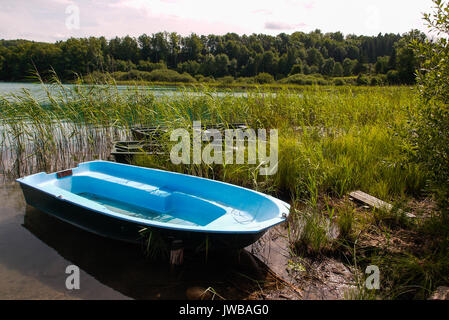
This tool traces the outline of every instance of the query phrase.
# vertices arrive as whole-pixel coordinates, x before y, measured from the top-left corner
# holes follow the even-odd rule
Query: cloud
[[[270,15],[274,14],[273,13],[273,11],[272,10],[262,9],[256,9],[258,10],[253,10],[252,13],[255,14]]]
[[[304,23],[293,24],[289,24],[281,22],[266,22],[265,25],[265,29],[272,30],[291,30],[299,28],[304,28],[302,27],[308,26]]]
[[[53,41],[73,37],[105,36],[107,38],[126,35],[135,36],[163,31],[175,32],[184,35],[194,32],[198,34],[222,34],[233,32],[240,34],[263,33],[274,35],[296,29],[307,32],[317,28],[327,32],[341,31],[345,34],[353,33],[357,34],[376,35],[380,32],[402,33],[414,28],[424,30],[421,12],[429,12],[432,4],[430,0],[413,1],[405,0],[377,0],[376,5],[382,14],[379,18],[380,23],[368,23],[376,20],[374,13],[365,11],[371,1],[347,0],[343,3],[333,0],[280,0],[275,3],[271,0],[245,1],[239,0],[218,1],[210,0],[36,0],[0,0],[0,38],[10,39],[23,38],[39,41]],[[66,27],[66,7],[71,4],[79,6],[80,20],[80,28],[71,30]]]

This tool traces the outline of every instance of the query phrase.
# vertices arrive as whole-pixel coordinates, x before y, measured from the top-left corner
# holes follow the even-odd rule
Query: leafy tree
[[[350,76],[353,74],[353,70],[355,65],[357,62],[356,60],[352,60],[348,58],[346,58],[343,62],[343,75],[346,76]]]
[[[375,66],[375,72],[379,74],[384,74],[388,71],[388,67],[389,57],[387,56],[381,56],[383,57],[378,57]]]
[[[226,75],[228,75],[228,70],[230,63],[229,58],[226,54],[222,53],[224,54],[220,54],[215,57],[215,66],[214,71],[215,69],[214,76],[217,77],[222,77]]]
[[[331,39],[336,41],[339,42],[345,41],[344,40],[344,35],[340,32],[334,32],[336,33],[332,33],[329,35]]]
[[[449,5],[440,0],[433,0],[435,7],[435,11],[432,15],[424,14],[429,30],[441,36],[435,41],[414,39],[412,43],[416,55],[424,58],[417,73],[418,86],[421,100],[416,117],[412,119],[413,127],[411,138],[416,148],[416,154],[418,159],[429,173],[430,187],[437,193],[440,206],[444,214],[445,223],[449,221],[449,45],[448,41],[449,31]]]
[[[335,66],[335,62],[333,58],[330,58],[325,60],[323,65],[322,68],[322,74],[329,76],[333,74],[333,71]]]
[[[320,51],[321,54],[324,59],[325,59],[329,58],[329,54],[328,49],[324,46],[322,46],[319,51]]]
[[[158,32],[152,36],[150,41],[152,50],[151,49],[151,54],[150,56],[152,61],[154,62],[161,61],[159,60],[167,61],[170,51],[169,44],[167,40],[168,36],[168,33],[166,33]]]
[[[308,65],[311,66],[316,66],[319,68],[320,68],[324,61],[324,59],[322,55],[318,49],[314,48],[311,48],[307,50],[307,56],[306,60]]]
[[[235,77],[253,77],[262,72],[268,73],[279,79],[288,75],[299,70],[298,65],[302,65],[302,73],[307,74],[321,73],[326,74],[340,74],[340,66],[336,63],[342,63],[343,75],[363,74],[371,71],[373,63],[377,72],[385,73],[389,70],[397,70],[400,75],[399,82],[410,84],[417,61],[407,44],[410,38],[421,37],[422,33],[414,31],[404,35],[382,34],[372,37],[351,35],[343,36],[340,32],[323,34],[319,29],[309,33],[296,32],[291,35],[283,33],[276,36],[257,34],[240,36],[235,34],[199,36],[193,33],[187,36],[182,36],[176,33],[159,32],[151,35],[143,34],[136,39],[130,36],[118,37],[108,40],[103,37],[94,37],[77,39],[73,38],[55,43],[42,43],[23,40],[0,40],[0,53],[3,61],[0,72],[0,80],[20,80],[26,78],[35,67],[43,74],[53,68],[63,80],[72,79],[75,73],[81,75],[93,72],[127,72],[135,68],[146,73],[165,66],[169,69],[186,72],[192,75],[205,74],[209,77],[222,77],[229,74]],[[331,70],[329,61],[323,66],[325,59],[332,59],[336,62]],[[387,67],[385,67],[385,58],[390,56]],[[354,69],[354,63],[360,62]]]
[[[146,34],[144,34],[138,37],[138,45],[140,49],[140,55],[143,60],[149,60],[151,56],[151,50],[152,52],[151,43],[151,38]]]
[[[350,59],[354,60],[358,60],[360,57],[360,51],[358,47],[352,44],[348,46],[346,50],[347,52],[347,57]]]
[[[261,71],[264,72],[268,73],[273,75],[277,73],[277,65],[278,61],[274,53],[270,50],[269,51],[265,51],[262,57],[261,67]]]
[[[367,71],[368,70],[367,65],[361,62],[362,61],[357,61],[352,71],[354,73],[352,74],[359,75]]]
[[[201,66],[198,62],[194,61],[188,61],[178,64],[177,71],[181,73],[187,73],[194,76],[198,74],[200,71]]]
[[[230,61],[228,71],[229,69],[229,74],[230,74],[234,77],[238,76],[237,75],[238,67],[238,63],[236,59],[235,58]]]
[[[337,47],[336,47],[332,55],[336,62],[343,62],[343,61],[347,55],[347,53],[343,46],[339,46]]]
[[[387,73],[387,79],[388,83],[393,85],[400,84],[400,79],[399,72],[396,70],[389,70]]]
[[[1,54],[0,57],[0,75],[1,75],[3,67],[3,66],[5,59]]]
[[[412,47],[408,44],[413,41],[422,42],[426,39],[426,35],[417,30],[413,30],[405,35],[402,39],[395,44],[396,52],[397,50],[396,67],[398,71],[401,83],[408,84],[415,84],[415,73],[418,66],[418,60]]]
[[[302,64],[295,64],[292,68],[289,74],[290,75],[299,74],[303,72],[303,69]]]
[[[397,62],[397,57],[396,48],[393,48],[392,54],[390,56],[388,63],[388,70],[395,70],[397,66],[396,64]]]
[[[169,55],[167,63],[169,66],[173,68],[173,67],[177,66],[178,62],[179,56],[181,49],[180,42],[181,44],[181,38],[177,33],[173,32],[171,34],[170,32],[168,43],[169,41]]]
[[[149,61],[140,60],[138,64],[137,65],[137,70],[141,71],[145,71],[150,72],[157,69],[166,69],[167,67],[164,61],[162,61],[158,63],[153,63]]]
[[[303,72],[305,75],[309,75],[311,73],[311,69],[310,68],[307,64],[307,63],[303,65]]]
[[[343,76],[344,72],[344,70],[342,64],[340,62],[336,62],[334,66],[333,72],[333,76],[338,77],[339,77]]]
[[[184,57],[185,61],[190,60],[195,60],[199,59],[200,55],[201,52],[204,46],[197,34],[192,33],[191,35],[183,39],[183,42],[182,53]]]

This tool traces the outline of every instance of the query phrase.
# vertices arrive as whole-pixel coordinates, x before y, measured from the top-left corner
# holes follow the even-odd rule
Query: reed
[[[168,128],[168,133],[156,138],[166,155],[137,157],[134,164],[186,173],[228,182],[266,192],[289,201],[298,212],[292,214],[292,243],[299,244],[318,254],[325,252],[334,245],[334,228],[339,228],[342,239],[352,240],[354,236],[354,212],[349,208],[336,212],[336,221],[322,216],[323,195],[340,199],[349,191],[360,189],[386,201],[415,197],[421,194],[426,182],[425,174],[419,165],[408,158],[410,147],[403,133],[407,130],[408,114],[414,110],[418,100],[411,87],[353,87],[349,86],[329,87],[308,86],[300,90],[281,87],[275,91],[262,87],[251,88],[242,94],[230,90],[222,91],[206,86],[180,87],[174,96],[156,97],[150,87],[130,86],[124,89],[117,86],[113,80],[106,85],[79,83],[68,89],[55,77],[50,85],[42,85],[43,97],[37,100],[28,92],[0,97],[0,173],[6,180],[42,171],[51,172],[71,167],[80,162],[96,159],[108,159],[113,140],[131,140],[130,128],[160,125]],[[260,176],[260,163],[253,165],[209,165],[203,164],[175,165],[168,159],[172,143],[169,138],[170,129],[184,128],[191,131],[194,119],[206,124],[219,124],[225,127],[232,123],[245,123],[252,128],[279,129],[279,156],[278,171],[272,176]]]

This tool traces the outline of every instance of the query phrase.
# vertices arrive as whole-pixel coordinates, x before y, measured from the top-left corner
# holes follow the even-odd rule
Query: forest
[[[328,84],[327,80],[332,80],[334,84],[391,84],[415,84],[415,71],[419,62],[413,51],[408,45],[412,40],[422,41],[426,40],[426,35],[416,29],[404,34],[380,34],[376,36],[368,36],[344,35],[340,32],[330,33],[322,33],[319,29],[309,33],[295,32],[289,35],[284,33],[274,36],[261,34],[243,35],[232,33],[221,35],[198,35],[193,33],[187,36],[182,36],[177,33],[159,32],[151,35],[143,34],[136,38],[130,36],[118,37],[109,40],[104,37],[72,38],[54,43],[47,43],[24,40],[0,40],[0,81],[25,81],[38,71],[45,79],[51,71],[56,73],[61,80],[70,81],[81,76],[93,75],[98,78],[107,74],[119,81],[136,80],[174,82],[219,82],[267,83],[276,82],[290,84]]]

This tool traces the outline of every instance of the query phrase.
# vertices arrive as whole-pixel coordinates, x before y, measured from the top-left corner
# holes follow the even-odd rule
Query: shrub
[[[359,75],[357,78],[357,85],[368,85],[369,83],[369,79],[368,77],[363,75]]]
[[[158,63],[153,63],[149,61],[144,60],[140,60],[137,66],[137,68],[139,71],[143,71],[150,72],[154,70],[161,69],[167,69],[166,63],[162,61]]]
[[[239,83],[254,84],[255,82],[255,81],[254,77],[240,77],[236,79],[236,82]]]
[[[389,70],[387,74],[387,80],[389,84],[393,85],[398,84],[400,83],[400,79],[399,72],[396,70]]]
[[[111,74],[113,78],[118,81],[126,81],[135,80],[155,82],[179,82],[188,83],[197,81],[192,76],[186,73],[180,74],[174,70],[166,69],[157,69],[150,72],[136,70],[132,70],[128,72],[115,72]]]
[[[190,74],[186,73],[180,74],[177,72],[173,70],[165,69],[160,69],[150,72],[147,76],[149,80],[150,81],[171,82],[195,82],[195,80]]]
[[[312,212],[308,213],[304,213],[299,222],[298,223],[302,228],[299,237],[296,242],[296,248],[300,250],[305,250],[308,254],[313,255],[319,255],[331,250],[333,243],[331,236],[331,224],[329,220],[325,217],[316,212]]]
[[[265,73],[259,73],[258,75],[254,77],[256,82],[260,84],[265,84],[272,83],[274,82],[274,78],[271,74]]]
[[[381,77],[379,76],[375,76],[370,79],[370,85],[373,86],[382,85],[383,83],[383,81]]]
[[[315,84],[324,85],[329,85],[330,83],[331,82],[325,79],[320,75],[315,74],[313,75],[296,74],[281,80],[280,83],[287,84],[308,85],[317,85]]]
[[[225,76],[221,78],[218,78],[217,81],[224,84],[230,84],[234,83],[234,77],[230,76]]]
[[[205,77],[204,75],[198,74],[196,76],[195,74],[195,79],[199,82],[207,83],[211,83],[215,82],[215,79],[211,76]]]
[[[345,81],[342,79],[334,79],[333,84],[337,86],[341,86],[345,85]]]
[[[417,79],[421,100],[416,117],[412,118],[413,127],[411,131],[412,140],[416,148],[418,160],[424,165],[429,174],[431,187],[436,193],[442,209],[449,222],[449,44],[446,38],[449,34],[449,4],[440,1],[434,0],[436,7],[436,13],[424,16],[432,32],[445,35],[436,41],[419,42],[415,40],[413,44],[417,56],[424,57]]]
[[[302,73],[303,69],[302,65],[300,64],[297,64],[293,65],[289,75],[293,75]]]

